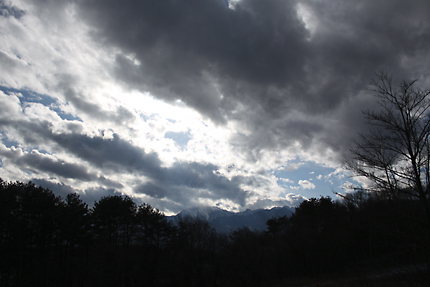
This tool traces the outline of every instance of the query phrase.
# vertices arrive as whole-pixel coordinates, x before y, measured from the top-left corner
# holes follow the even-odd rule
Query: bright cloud
[[[302,189],[315,189],[316,186],[314,184],[307,180],[301,180],[300,179],[299,184]]]

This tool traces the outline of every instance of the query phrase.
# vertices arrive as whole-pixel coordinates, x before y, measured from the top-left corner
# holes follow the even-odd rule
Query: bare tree
[[[346,162],[346,168],[352,171],[355,175],[367,178],[373,184],[367,189],[388,199],[415,199],[419,201],[426,217],[425,223],[430,229],[430,209],[429,205],[430,185],[430,173],[429,162],[430,154],[429,143],[430,121],[430,111],[429,90],[423,90],[415,86],[417,80],[403,81],[399,86],[393,86],[391,73],[379,71],[371,84],[378,100],[379,109],[372,111],[368,110],[363,112],[369,126],[369,133],[359,135],[358,139],[352,141],[351,156]]]

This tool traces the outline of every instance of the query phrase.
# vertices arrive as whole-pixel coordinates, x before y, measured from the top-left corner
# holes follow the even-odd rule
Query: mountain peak
[[[234,213],[212,206],[195,206],[197,207],[192,207],[184,210],[180,212],[177,216],[183,216],[181,217],[187,216],[196,217],[207,220],[209,222],[220,216],[228,216]]]
[[[247,209],[246,211],[235,213],[212,206],[203,206],[201,207],[194,207],[181,211],[177,216],[168,217],[168,219],[174,222],[178,222],[178,218],[186,216],[197,217],[208,221],[218,232],[223,233],[231,232],[240,228],[247,227],[252,230],[257,231],[263,231],[267,228],[266,225],[267,220],[273,217],[280,217],[285,216],[289,217],[294,213],[295,209],[287,206],[281,207],[274,207],[270,209],[263,209],[253,210]]]

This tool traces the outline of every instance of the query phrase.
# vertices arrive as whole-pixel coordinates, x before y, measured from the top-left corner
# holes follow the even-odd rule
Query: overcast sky
[[[170,215],[195,205],[212,205],[232,211],[298,204],[301,199],[343,192],[342,185],[362,183],[360,179],[350,178],[341,166],[351,139],[360,131],[366,131],[361,111],[375,107],[375,100],[367,85],[378,69],[394,71],[395,81],[416,78],[423,87],[430,87],[430,2],[426,0],[241,0],[237,1],[215,0],[0,0],[0,177],[7,181],[32,181],[61,195],[77,191],[90,205],[104,195],[125,194],[134,197],[137,203],[146,202]]]

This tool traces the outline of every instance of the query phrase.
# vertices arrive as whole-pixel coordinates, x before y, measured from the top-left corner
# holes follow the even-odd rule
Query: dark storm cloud
[[[11,128],[20,134],[24,143],[35,146],[50,142],[56,144],[55,148],[69,153],[79,158],[96,167],[117,172],[127,172],[131,173],[138,172],[144,172],[151,176],[155,175],[160,168],[161,162],[155,153],[145,153],[145,151],[120,138],[116,133],[112,139],[105,139],[100,136],[89,137],[87,135],[75,133],[56,133],[52,131],[52,125],[46,121],[35,121],[31,122],[23,121],[13,121],[4,119],[0,121],[0,127],[3,129]]]
[[[11,159],[22,168],[31,167],[34,172],[43,171],[58,175],[67,178],[75,178],[84,181],[96,181],[105,186],[119,189],[123,187],[121,183],[117,183],[102,176],[98,176],[88,171],[92,166],[102,173],[125,173],[137,176],[142,175],[148,177],[148,182],[139,186],[136,191],[147,195],[153,198],[171,200],[184,205],[192,198],[220,199],[227,198],[243,206],[249,193],[243,190],[240,186],[244,180],[239,177],[228,179],[217,172],[218,168],[216,165],[193,162],[176,162],[170,167],[164,167],[157,154],[153,153],[148,153],[143,149],[134,145],[115,134],[112,139],[106,139],[100,136],[90,136],[74,133],[57,133],[53,132],[50,124],[46,122],[30,122],[18,121],[18,122],[3,120],[0,124],[1,129],[12,128],[22,136],[25,143],[30,145],[49,144],[54,144],[54,149],[64,151],[88,163],[88,168],[81,164],[72,164],[51,159],[44,155],[37,153],[18,155],[10,150],[0,155]]]
[[[117,76],[130,85],[153,92],[158,97],[170,99],[181,99],[189,105],[215,120],[223,121],[226,113],[235,107],[236,96],[248,96],[231,94],[233,90],[251,90],[256,87],[271,85],[284,87],[286,83],[298,79],[307,49],[305,42],[307,32],[298,18],[292,1],[256,1],[243,1],[244,5],[237,5],[235,11],[228,8],[222,0],[188,1],[130,1],[126,3],[119,1],[83,1],[81,7],[82,14],[92,26],[96,28],[95,37],[107,45],[114,45],[121,48],[124,53],[117,58]],[[142,65],[135,65],[128,55],[139,61]],[[276,104],[278,99],[269,99],[267,104]],[[220,99],[219,93],[225,93],[228,98]]]
[[[63,134],[61,135],[53,135],[52,140],[75,155],[100,168],[111,170],[118,172],[127,172],[137,174],[142,173],[149,178],[148,189],[147,195],[156,198],[160,198],[173,199],[180,202],[189,200],[190,196],[197,195],[198,198],[227,198],[243,205],[248,194],[240,188],[241,180],[234,178],[230,180],[221,175],[216,174],[217,166],[193,162],[189,163],[174,163],[172,167],[163,167],[162,163],[156,154],[152,153],[147,153],[142,149],[134,146],[126,141],[122,140],[116,133],[112,139],[104,139],[100,137],[90,137],[83,135]],[[146,189],[143,186],[140,190],[144,193]],[[204,190],[207,190],[206,195]]]
[[[34,178],[30,181],[37,185],[50,190],[54,192],[57,196],[62,196],[60,197],[65,198],[68,194],[73,193],[77,193],[77,190],[63,183],[54,183],[48,180],[42,179]]]
[[[230,180],[217,172],[218,167],[212,164],[205,164],[193,162],[176,162],[171,167],[158,170],[157,174],[152,177],[151,182],[143,184],[135,190],[138,193],[143,193],[155,198],[165,198],[174,199],[177,203],[181,203],[186,207],[189,203],[198,198],[202,198],[215,200],[224,199],[229,199],[243,206],[245,205],[245,201],[249,193],[240,188],[240,184],[244,183],[244,179],[240,177],[234,177]]]
[[[21,154],[16,152],[8,151],[10,152],[4,152],[0,151],[0,156],[7,158],[13,161],[13,163],[23,169],[29,169],[37,172],[40,171],[68,178],[72,178],[87,181],[95,180],[97,177],[95,173],[90,173],[86,167],[80,164],[75,164],[69,163],[62,161],[55,160],[45,155],[35,152]]]
[[[260,151],[263,149],[278,149],[283,146],[287,147],[291,145],[295,142],[299,142],[304,149],[311,145],[314,137],[319,131],[323,130],[323,126],[322,123],[314,123],[301,119],[281,120],[276,120],[268,121],[264,114],[256,114],[252,117],[250,117],[246,124],[249,128],[254,130],[252,134],[245,134],[238,132],[231,139],[231,143],[238,149],[243,149],[242,152],[248,153],[248,160],[255,161],[262,160]]]
[[[94,30],[92,34],[97,41],[122,49],[116,60],[116,76],[130,87],[153,93],[157,97],[170,100],[180,99],[217,122],[224,122],[234,119],[246,122],[255,138],[267,138],[267,144],[253,144],[256,149],[272,147],[275,142],[289,143],[288,139],[304,130],[311,143],[314,137],[325,137],[324,133],[335,135],[334,130],[316,128],[314,124],[287,119],[290,123],[271,122],[282,119],[293,110],[306,114],[326,116],[342,106],[344,101],[358,96],[378,68],[392,69],[401,77],[408,78],[418,76],[421,71],[410,71],[403,68],[405,58],[428,53],[427,49],[430,39],[429,1],[397,1],[369,0],[354,1],[338,0],[328,1],[240,0],[233,10],[228,8],[223,0],[155,1],[115,1],[94,0],[80,2],[80,14]],[[305,23],[297,11],[299,4],[306,8],[316,30],[312,31],[311,23]],[[342,138],[337,139],[341,142],[327,141],[327,146],[337,149],[344,144]],[[261,129],[259,118],[268,122],[265,129]],[[273,130],[282,128],[283,136]]]
[[[64,28],[68,28],[70,16],[85,21],[90,35],[107,56],[116,53],[112,67],[110,57],[103,71],[131,90],[136,89],[167,101],[181,100],[218,124],[234,120],[240,128],[229,140],[240,156],[247,152],[251,161],[263,160],[261,150],[280,151],[298,145],[312,156],[333,151],[339,155],[347,149],[349,140],[362,128],[360,110],[374,107],[373,99],[362,92],[379,67],[393,70],[397,79],[419,78],[428,73],[430,32],[430,2],[426,0],[358,0],[303,1],[299,0],[242,0],[235,5],[235,9],[229,9],[224,0],[126,0],[27,0],[33,13],[60,38]],[[41,154],[1,155],[22,168],[79,180],[85,182],[96,181],[104,188],[89,190],[87,194],[111,194],[124,186],[108,177],[114,173],[146,178],[136,184],[135,191],[169,205],[170,210],[177,210],[194,200],[203,199],[214,200],[225,198],[244,206],[249,194],[240,187],[248,178],[236,177],[229,179],[217,173],[217,165],[178,162],[165,168],[159,156],[134,145],[119,134],[108,140],[100,134],[91,136],[84,134],[86,117],[121,125],[125,128],[135,119],[133,113],[121,106],[112,111],[103,110],[93,99],[87,81],[68,69],[52,76],[53,83],[43,83],[45,87],[59,94],[83,116],[82,124],[72,121],[64,124],[69,130],[63,133],[55,132],[52,124],[46,121],[17,121],[0,115],[1,130],[14,130],[10,134],[17,135],[18,139],[6,137],[3,142],[16,140],[30,150],[45,145],[59,154],[65,151],[82,161],[79,165]],[[0,54],[0,63],[10,77],[27,77],[23,69],[32,66],[9,50]],[[13,21],[27,16],[0,0],[1,15]],[[281,202],[259,199],[254,207]],[[299,10],[304,9],[309,18],[306,22],[302,20]],[[60,185],[61,190],[70,190],[66,185]],[[93,174],[91,168],[104,175]],[[290,155],[301,154],[296,149]]]
[[[130,143],[120,138],[116,133],[112,139],[105,139],[101,137],[91,137],[80,134],[52,134],[50,139],[63,148],[72,154],[90,163],[94,166],[101,168],[105,168],[117,172],[127,172],[131,173],[138,172],[143,172],[151,176],[157,175],[157,170],[161,167],[161,162],[155,153],[147,153],[142,149],[134,146]]]
[[[24,14],[25,16],[25,11],[20,9],[15,6],[11,6],[6,4],[5,1],[0,1],[0,16],[5,17],[9,17],[11,16],[17,18],[15,19],[20,19]]]
[[[70,193],[74,193],[78,194],[83,201],[87,203],[90,208],[94,206],[94,202],[99,201],[102,197],[114,195],[120,195],[115,189],[109,188],[108,189],[100,187],[101,188],[94,188],[88,189],[83,191],[77,190],[63,183],[54,183],[48,180],[35,178],[31,180],[34,184],[46,188],[54,192],[55,195],[64,198]],[[134,199],[139,205],[138,200]]]

